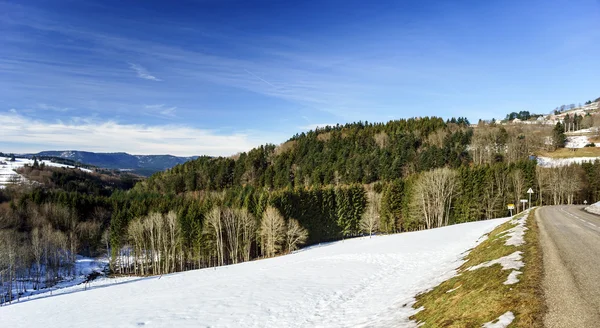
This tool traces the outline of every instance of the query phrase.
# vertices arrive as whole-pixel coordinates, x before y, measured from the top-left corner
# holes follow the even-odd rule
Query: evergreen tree
[[[553,129],[553,136],[552,134],[553,145],[557,148],[564,148],[567,140],[565,133],[564,126],[562,123],[558,122]]]

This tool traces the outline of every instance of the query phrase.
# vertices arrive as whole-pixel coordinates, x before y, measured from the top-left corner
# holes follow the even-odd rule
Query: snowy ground
[[[569,136],[567,137],[567,141],[565,145],[565,148],[584,148],[587,144],[591,143],[588,136],[580,135],[576,135],[578,136]],[[598,148],[600,145],[597,145]]]
[[[12,182],[16,180],[19,181],[24,181],[23,177],[14,171],[26,165],[33,165],[34,161],[30,159],[22,158],[16,158],[15,162],[10,162],[8,158],[0,157],[0,188],[2,188],[7,184]],[[75,167],[67,165],[60,164],[45,160],[42,160],[38,163],[43,163],[47,166],[56,167],[75,168]],[[79,169],[85,172],[91,173],[92,171],[88,169],[80,168]]]
[[[93,282],[94,285],[100,285],[114,283],[111,279],[104,278],[104,273],[107,272],[109,259],[105,257],[96,259],[82,256],[77,256],[75,264],[75,271],[73,276],[67,277],[50,287],[44,287],[44,281],[41,282],[41,289],[37,290],[34,290],[35,283],[33,282],[26,283],[27,287],[27,291],[21,295],[19,301],[23,301],[46,297],[52,295],[64,294],[86,289],[89,286],[84,286],[83,283],[87,280],[89,275],[96,272],[102,275]],[[42,277],[45,275],[42,272]]]
[[[583,157],[561,158],[537,157],[538,166],[547,168],[554,167],[558,167],[565,166],[573,164],[580,164],[586,162],[595,162],[596,160],[600,160],[600,157]]]
[[[454,269],[462,263],[461,255],[476,244],[480,237],[508,219],[495,219],[452,226],[424,231],[342,241],[308,248],[290,255],[222,267],[199,270],[109,285],[104,284],[85,291],[27,301],[0,308],[3,327],[130,327],[146,325],[160,327],[415,327],[416,323],[407,320],[413,312],[411,305],[416,294],[433,287],[455,274]]]
[[[596,203],[590,205],[585,208],[586,211],[591,213],[600,215],[600,202],[596,202]]]

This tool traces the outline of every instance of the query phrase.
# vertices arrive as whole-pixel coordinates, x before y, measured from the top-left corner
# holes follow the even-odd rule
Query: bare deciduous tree
[[[238,211],[228,208],[224,208],[221,213],[222,217],[223,225],[225,233],[225,239],[227,243],[230,261],[234,264],[238,262],[238,254],[240,253],[241,231],[241,227],[240,225],[241,221],[239,218]]]
[[[381,132],[376,134],[373,136],[375,142],[378,146],[381,150],[382,149],[386,148],[389,142],[389,138],[387,134],[385,132]]]
[[[36,280],[35,284],[34,289],[39,289],[40,280],[41,276],[41,264],[43,253],[44,252],[42,238],[40,229],[36,227],[32,230],[31,237],[31,248],[34,259],[36,266]]]
[[[456,172],[447,168],[441,168],[422,173],[419,178],[416,184],[413,196],[413,208],[416,208],[418,214],[422,215],[426,229],[448,225],[449,211],[451,207],[452,199],[455,193],[456,181]]]
[[[286,239],[287,243],[287,251],[291,252],[297,249],[299,245],[304,244],[308,238],[308,231],[300,225],[298,221],[294,219],[289,219],[287,225]]]
[[[359,224],[362,231],[370,236],[375,232],[379,230],[380,217],[381,199],[381,194],[377,193],[374,191],[368,191],[366,195],[367,197],[367,207],[362,216],[361,220]]]
[[[249,212],[245,209],[240,209],[239,214],[241,233],[242,240],[243,260],[248,262],[250,259],[251,247],[256,235],[256,226],[257,226],[255,217]]]
[[[522,196],[524,188],[524,177],[520,169],[517,169],[512,172],[510,176],[514,194],[515,204],[517,208],[517,213],[520,212],[520,200]]]
[[[285,238],[285,220],[276,208],[270,206],[266,208],[263,214],[260,227],[260,232],[263,254],[268,257],[272,257],[280,250]]]
[[[214,239],[215,246],[215,250],[217,258],[217,265],[224,265],[223,246],[222,229],[221,212],[218,207],[214,207],[205,217],[205,232]]]

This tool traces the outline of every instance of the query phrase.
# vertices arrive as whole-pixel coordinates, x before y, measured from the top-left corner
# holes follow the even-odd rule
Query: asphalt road
[[[544,288],[548,311],[545,317],[544,324],[548,328],[581,327],[600,327],[600,217],[583,211],[584,206],[550,206],[541,208],[536,211],[536,218],[539,225],[544,264]]]

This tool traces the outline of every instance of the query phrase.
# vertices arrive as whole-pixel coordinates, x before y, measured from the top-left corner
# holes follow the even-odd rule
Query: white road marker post
[[[521,199],[520,201],[522,204],[522,208],[524,212],[525,208],[525,207],[528,202],[528,200],[526,199]]]

